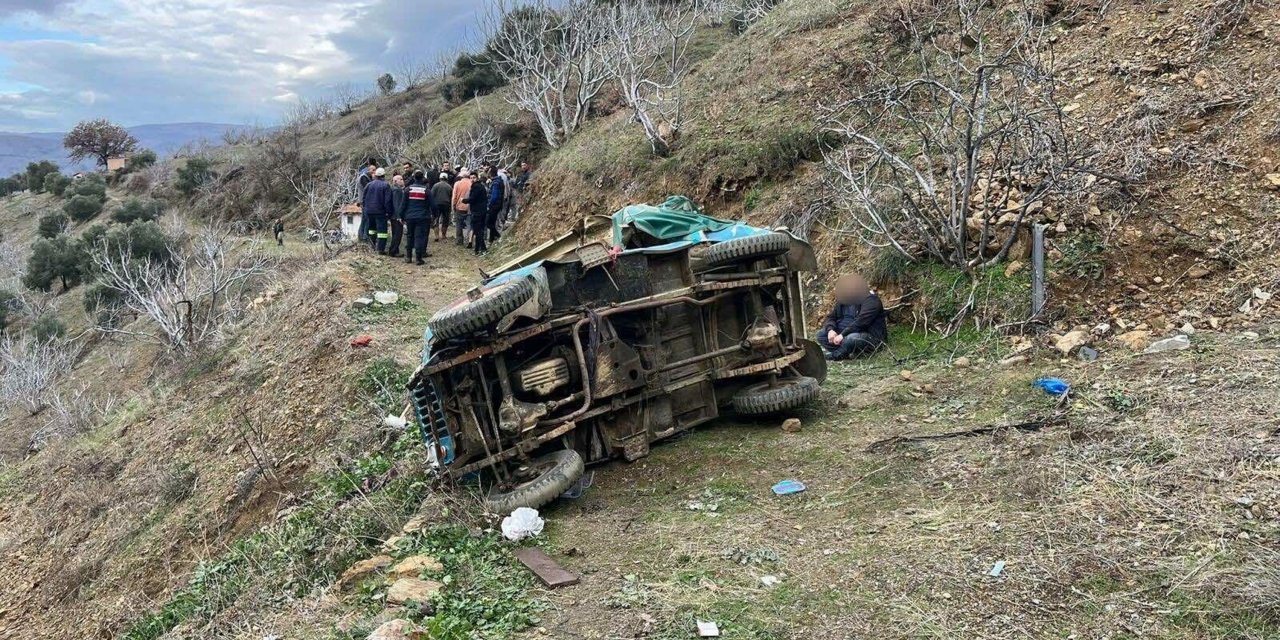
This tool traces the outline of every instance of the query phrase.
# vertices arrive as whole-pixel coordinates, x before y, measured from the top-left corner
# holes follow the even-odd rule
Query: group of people
[[[378,254],[405,258],[407,263],[425,264],[424,259],[431,255],[427,250],[432,230],[436,230],[436,241],[444,241],[452,225],[456,232],[456,244],[472,249],[477,256],[485,254],[489,244],[500,239],[504,226],[515,219],[531,174],[529,163],[521,163],[518,173],[512,177],[506,170],[486,162],[474,171],[466,167],[443,164],[438,168],[415,168],[411,162],[405,162],[391,174],[372,159],[360,174],[361,235]]]

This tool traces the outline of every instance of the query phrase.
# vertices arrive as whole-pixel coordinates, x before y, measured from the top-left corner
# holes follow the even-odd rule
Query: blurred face
[[[838,302],[845,303],[853,303],[858,302],[865,298],[869,293],[869,287],[865,279],[860,274],[851,274],[842,277],[838,280],[835,286],[835,295]]]
[[[523,171],[527,171],[529,167],[528,163],[522,162],[520,165],[520,169]]]

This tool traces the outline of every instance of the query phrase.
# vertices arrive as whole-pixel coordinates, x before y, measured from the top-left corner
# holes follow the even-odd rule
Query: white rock
[[[1179,335],[1173,337],[1155,342],[1148,346],[1144,353],[1156,353],[1175,350],[1183,350],[1189,348],[1191,345],[1189,337],[1185,335]]]
[[[379,304],[386,305],[393,305],[397,303],[399,299],[399,293],[392,291],[380,291],[374,293],[374,298]]]

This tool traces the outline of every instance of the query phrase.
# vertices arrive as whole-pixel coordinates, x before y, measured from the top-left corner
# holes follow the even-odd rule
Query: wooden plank
[[[566,570],[540,549],[532,547],[527,547],[516,550],[515,555],[520,562],[533,571],[546,586],[552,588],[574,585],[579,583],[579,576]]]

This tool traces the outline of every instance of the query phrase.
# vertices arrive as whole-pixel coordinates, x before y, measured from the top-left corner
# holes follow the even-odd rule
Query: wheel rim
[[[518,469],[515,475],[524,479],[513,484],[498,483],[494,489],[497,493],[503,494],[515,492],[535,483],[557,465],[555,460],[543,458],[532,462],[531,464]]]

